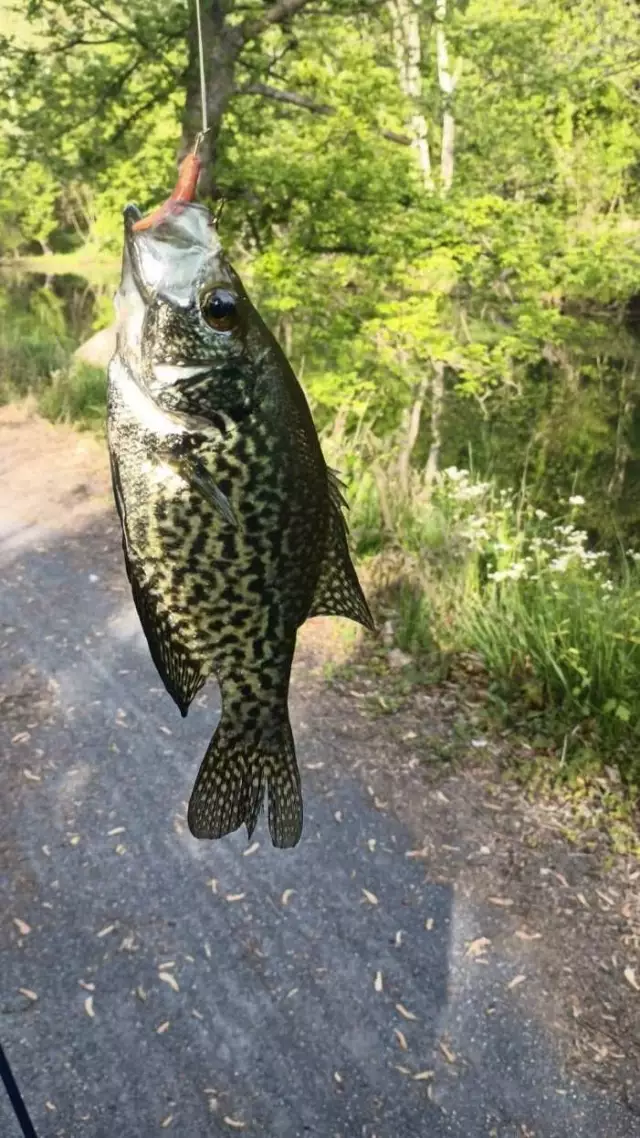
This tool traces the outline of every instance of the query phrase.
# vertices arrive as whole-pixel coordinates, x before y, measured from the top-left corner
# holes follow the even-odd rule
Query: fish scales
[[[122,278],[116,302],[119,318],[118,345],[109,370],[108,435],[115,497],[122,526],[125,561],[134,599],[156,667],[183,715],[209,675],[219,680],[222,703],[221,719],[201,765],[189,806],[189,828],[198,837],[217,838],[245,824],[251,837],[267,790],[269,830],[275,846],[296,845],[302,830],[302,796],[286,700],[297,630],[307,617],[322,612],[346,615],[372,628],[372,620],[349,556],[338,486],[326,466],[305,397],[278,344],[262,322],[221,249],[207,210],[189,205],[138,236],[133,229],[135,206],[125,211],[125,248]]]

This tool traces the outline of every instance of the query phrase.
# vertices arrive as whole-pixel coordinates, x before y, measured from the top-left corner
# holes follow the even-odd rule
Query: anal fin
[[[339,504],[332,492],[331,498],[328,536],[326,550],[312,603],[307,618],[319,615],[329,615],[342,616],[355,621],[373,632],[375,627],[370,610],[361,588],[348,548],[346,527]]]

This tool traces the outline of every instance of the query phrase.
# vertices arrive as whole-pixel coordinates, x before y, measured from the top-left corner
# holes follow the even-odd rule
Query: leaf
[[[246,895],[243,891],[242,893],[232,894],[227,894],[225,898],[230,903],[238,902],[244,899]]]
[[[514,977],[507,985],[507,990],[512,990],[521,984],[526,980],[526,975],[520,974]]]
[[[377,906],[379,902],[377,897],[374,893],[364,888],[362,890],[365,899],[373,906]]]
[[[84,1008],[87,1015],[91,1018],[95,1018],[95,1013],[93,1005],[93,996],[88,996],[84,1002]]]
[[[175,992],[179,992],[179,987],[178,983],[175,978],[171,973],[165,971],[159,972],[159,979],[168,984]]]
[[[31,932],[31,927],[24,921],[19,918],[14,918],[13,921],[21,935],[26,936]]]
[[[635,991],[640,992],[640,984],[636,978],[635,969],[629,966],[624,969],[624,976],[628,983]]]
[[[38,1001],[38,996],[33,990],[26,988],[19,988],[18,991],[29,1000],[33,1002]]]
[[[170,1114],[162,1120],[160,1124],[161,1128],[167,1128],[171,1123],[173,1119],[173,1114]]]
[[[465,955],[475,958],[484,955],[491,942],[489,938],[483,936],[475,939],[468,944]]]
[[[418,1072],[413,1075],[413,1079],[416,1081],[424,1081],[432,1079],[436,1073],[432,1070],[427,1069],[422,1071]]]
[[[224,1116],[223,1120],[225,1124],[234,1129],[240,1130],[245,1129],[247,1124],[243,1120],[235,1119],[230,1116]]]
[[[376,992],[381,993],[383,990],[383,979],[381,971],[377,971],[374,980],[374,988]]]
[[[515,936],[524,941],[531,941],[541,939],[542,935],[541,933],[537,932],[530,933],[524,929],[518,929],[515,934]]]
[[[417,1021],[417,1016],[411,1012],[401,1003],[397,1003],[395,1006],[400,1015],[407,1020],[412,1021]]]
[[[495,897],[489,897],[488,900],[493,905],[501,907],[510,907],[514,904],[513,900],[509,898]]]
[[[395,1028],[394,1033],[400,1046],[402,1050],[406,1051],[408,1050],[408,1046],[406,1038],[403,1032],[399,1029]]]
[[[293,896],[296,891],[293,889],[286,889],[282,894],[281,899],[281,903],[283,906],[287,906],[291,897]]]
[[[260,847],[260,843],[256,841],[251,844],[248,848],[243,851],[243,856],[246,857],[250,856],[256,852]]]
[[[168,1029],[170,1025],[170,1021],[165,1021],[159,1025],[156,1029],[156,1034],[161,1034],[165,1033]]]
[[[441,1040],[439,1042],[439,1046],[442,1052],[449,1063],[454,1063],[456,1059],[456,1056],[447,1043]]]

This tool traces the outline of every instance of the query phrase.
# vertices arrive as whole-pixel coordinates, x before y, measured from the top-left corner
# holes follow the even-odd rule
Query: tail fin
[[[298,842],[302,833],[303,811],[300,779],[290,724],[285,710],[284,717],[280,717],[265,730],[240,734],[236,726],[229,727],[224,713],[203,759],[189,803],[188,822],[191,833],[198,838],[216,839],[236,830],[244,823],[251,839],[263,802],[265,788],[268,794],[268,824],[273,845],[280,848],[294,847]]]

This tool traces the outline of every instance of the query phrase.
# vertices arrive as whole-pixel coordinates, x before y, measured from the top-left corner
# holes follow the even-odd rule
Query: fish
[[[277,340],[260,317],[222,247],[210,210],[183,192],[146,219],[135,205],[125,207],[122,271],[116,298],[117,346],[108,368],[107,434],[114,498],[121,525],[125,566],[134,601],[155,667],[183,717],[207,679],[216,678],[221,695],[221,715],[197,774],[188,807],[188,826],[197,839],[218,839],[245,826],[250,841],[266,799],[268,828],[274,847],[291,848],[299,842],[303,827],[302,789],[288,707],[290,677],[298,629],[308,618],[322,614],[344,616],[374,631],[374,623],[349,552],[343,485],[325,461],[306,396]]]

